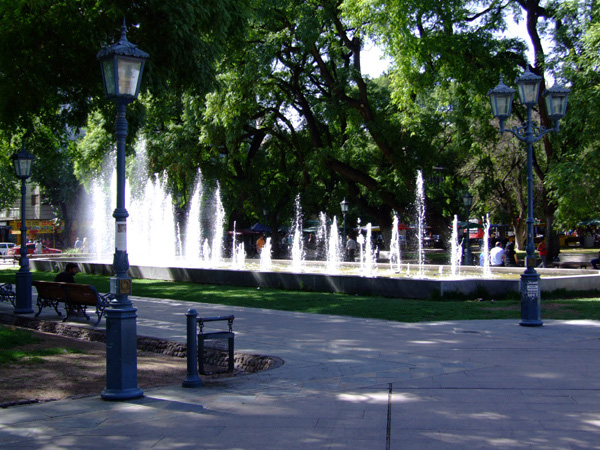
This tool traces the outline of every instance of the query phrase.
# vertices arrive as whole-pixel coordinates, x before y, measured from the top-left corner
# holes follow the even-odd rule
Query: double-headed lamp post
[[[16,275],[16,303],[14,311],[15,314],[26,314],[33,313],[32,302],[32,277],[29,266],[27,243],[26,212],[26,181],[31,175],[31,169],[34,156],[25,151],[24,146],[20,152],[13,154],[12,158],[16,175],[21,181],[21,225],[20,229],[21,243],[19,264],[20,268]]]
[[[340,207],[343,214],[343,240],[345,246],[346,236],[346,216],[349,209],[349,204],[344,198],[342,202],[340,203]]]
[[[549,129],[532,122],[532,109],[538,102],[539,93],[542,77],[531,73],[527,67],[523,75],[515,80],[521,101],[526,107],[527,115],[526,120],[521,126],[506,130],[504,128],[504,122],[511,114],[513,95],[515,91],[504,84],[501,75],[499,85],[489,91],[489,95],[494,116],[499,119],[501,133],[508,131],[527,144],[527,187],[528,201],[527,236],[525,270],[521,277],[521,326],[541,326],[543,323],[541,319],[541,302],[539,280],[539,275],[535,269],[534,225],[533,212],[533,143],[539,141],[550,131],[558,132],[560,120],[566,113],[569,90],[559,85],[554,86],[543,93],[546,101],[547,114],[555,123],[555,128]]]
[[[470,238],[470,221],[469,223],[470,210],[472,203],[473,197],[468,190],[463,196],[463,202],[466,209],[466,221],[467,227],[466,232],[465,253],[464,251],[465,261],[465,265],[471,265]]]
[[[136,310],[128,296],[131,292],[132,283],[127,274],[129,267],[127,251],[127,237],[126,220],[128,213],[125,207],[125,147],[127,132],[126,106],[137,99],[145,61],[149,56],[127,40],[125,23],[122,24],[120,41],[104,48],[96,55],[100,62],[106,99],[114,100],[117,105],[117,114],[115,123],[117,146],[117,204],[113,214],[115,221],[115,251],[113,265],[115,276],[110,279],[110,292],[114,298],[106,312],[106,350],[107,360],[106,369],[107,373],[106,388],[100,395],[106,400],[126,400],[141,397],[144,393],[137,385],[137,353]]]

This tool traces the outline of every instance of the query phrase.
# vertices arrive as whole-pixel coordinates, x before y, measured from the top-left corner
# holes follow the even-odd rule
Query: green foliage
[[[5,139],[4,135],[0,132],[0,210],[2,210],[13,205],[13,204],[20,194],[19,185],[20,185],[19,181],[16,177],[11,156],[17,149],[12,148],[9,140]]]
[[[246,2],[237,0],[175,0],[168,2],[149,0],[133,2],[98,0],[39,0],[35,2],[16,0],[0,4],[0,128],[9,129],[18,124],[28,130],[34,118],[38,118],[54,130],[83,125],[94,105],[104,105],[99,67],[95,56],[101,45],[110,44],[119,39],[119,29],[123,16],[129,25],[128,38],[152,56],[143,80],[144,86],[152,92],[161,93],[171,90],[193,89],[201,93],[214,79],[213,65],[227,39],[240,33]]]

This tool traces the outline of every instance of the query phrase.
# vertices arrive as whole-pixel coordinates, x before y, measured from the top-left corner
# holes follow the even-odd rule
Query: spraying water
[[[451,276],[454,277],[458,276],[459,274],[462,258],[462,246],[459,242],[458,235],[458,216],[455,214],[453,222],[451,244]]]
[[[202,236],[203,232],[202,227],[202,209],[201,209],[203,189],[201,173],[198,169],[193,192],[191,199],[189,212],[187,220],[184,249],[184,256],[189,260],[197,260],[202,258]]]
[[[202,247],[202,260],[204,264],[204,265],[208,265],[210,263],[211,259],[211,251],[209,242],[208,238],[205,238]]]
[[[365,243],[365,238],[363,234],[359,231],[356,241],[359,246],[360,253],[359,256],[360,267],[361,273],[364,273],[365,263],[364,247]]]
[[[397,215],[394,215],[393,220],[392,231],[392,235],[390,245],[390,270],[399,274],[401,265],[401,255],[399,235],[398,224],[398,219]]]
[[[365,254],[364,271],[364,275],[368,277],[374,276],[374,270],[376,261],[376,257],[375,252],[373,248],[372,237],[372,227],[371,223],[368,223],[366,228],[367,228],[366,234],[364,254]]]
[[[212,237],[213,235],[211,250],[211,262],[213,267],[222,264],[223,255],[223,247],[222,247],[224,235],[225,217],[225,211],[221,199],[220,190],[220,186],[217,182],[217,187],[214,198],[214,211],[213,230]]]
[[[489,219],[489,214],[487,214],[485,218],[483,218],[484,227],[483,246],[483,264],[479,264],[483,266],[483,275],[488,277],[492,275],[491,270],[490,264],[489,243],[489,233],[491,225]]]
[[[329,273],[339,273],[339,266],[341,261],[340,240],[337,223],[337,218],[335,215],[331,226],[327,250],[327,268]]]
[[[244,268],[245,264],[245,250],[243,241],[238,243],[237,240],[236,226],[236,222],[234,221],[232,237],[232,244],[231,267],[234,270],[240,270]]]
[[[270,271],[272,268],[272,264],[271,253],[272,249],[271,242],[271,237],[267,237],[264,245],[261,250],[260,255],[260,271]]]
[[[302,272],[302,264],[304,253],[302,234],[302,213],[300,203],[300,196],[297,195],[295,203],[295,217],[293,223],[293,228],[292,255],[292,260],[291,269],[295,272]]]
[[[114,232],[113,225],[110,220],[111,218],[111,206],[113,210],[116,202],[110,194],[110,192],[116,192],[116,172],[113,167],[110,171],[111,176],[108,180],[96,179],[92,181],[91,186],[93,209],[93,234],[91,237],[91,247],[96,256],[100,258],[114,252]]]
[[[426,227],[425,220],[425,199],[423,177],[420,169],[417,174],[416,188],[416,198],[417,220],[418,227],[417,230],[418,252],[418,266],[419,264],[418,275],[420,276],[424,276],[424,266],[425,258],[424,247],[425,231]]]
[[[319,217],[319,226],[317,232],[316,240],[317,250],[317,260],[322,260],[326,259],[326,255],[328,246],[327,231],[327,217],[324,212],[320,212]]]

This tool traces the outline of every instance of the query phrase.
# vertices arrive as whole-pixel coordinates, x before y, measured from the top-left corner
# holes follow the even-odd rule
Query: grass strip
[[[505,299],[480,298],[476,300],[463,299],[436,299],[422,300],[341,294],[282,290],[278,289],[212,285],[143,279],[133,279],[133,296],[170,299],[184,301],[289,311],[348,316],[406,322],[489,319],[520,319],[520,299],[516,297]],[[542,317],[548,319],[593,319],[600,320],[600,300],[597,293],[592,295],[588,294],[562,292],[555,295],[544,295],[542,303]],[[81,273],[76,276],[76,282],[84,284],[92,284],[101,292],[109,292],[109,277]],[[14,282],[15,270],[10,269],[0,271],[0,282]],[[53,281],[55,274],[47,272],[33,272],[33,280]]]
[[[32,331],[0,325],[0,365],[10,363],[19,362],[39,363],[44,361],[40,357],[72,353],[83,353],[79,350],[60,347],[41,349],[33,349],[26,352],[18,348],[28,345],[41,343],[42,339],[35,336]]]

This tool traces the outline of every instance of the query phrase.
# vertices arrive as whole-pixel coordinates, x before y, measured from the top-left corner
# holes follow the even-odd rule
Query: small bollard
[[[182,383],[182,387],[193,388],[202,386],[202,381],[198,375],[198,368],[197,363],[198,359],[197,354],[197,318],[198,314],[195,309],[191,309],[186,312],[187,322],[187,374]]]

